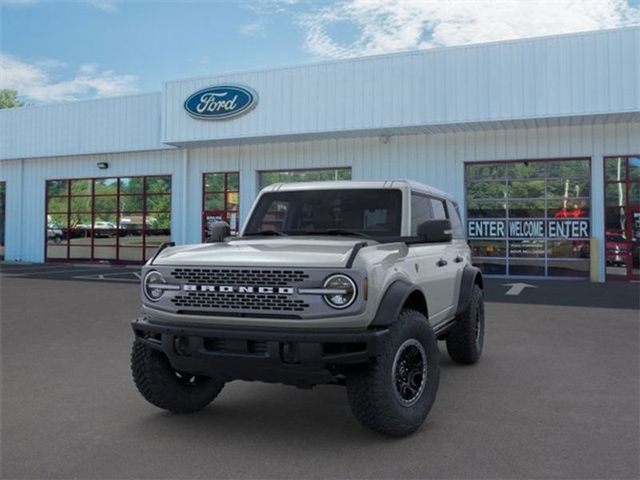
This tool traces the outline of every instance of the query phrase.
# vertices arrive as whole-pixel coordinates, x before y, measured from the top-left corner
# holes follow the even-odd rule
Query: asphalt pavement
[[[128,270],[79,267],[90,279],[50,272],[27,275],[3,265],[0,273],[2,389],[1,434],[2,478],[470,478],[639,478],[638,450],[640,443],[640,352],[637,284],[598,285],[562,281],[560,287],[534,281],[518,295],[507,295],[509,281],[488,281],[486,350],[479,364],[469,367],[452,364],[443,348],[440,388],[433,409],[424,426],[411,437],[392,440],[361,428],[350,413],[343,387],[325,386],[306,391],[287,386],[242,382],[231,382],[208,408],[197,414],[178,416],[163,412],[145,402],[132,384],[129,368],[131,333],[128,321],[140,312],[136,276],[122,281],[98,277]]]

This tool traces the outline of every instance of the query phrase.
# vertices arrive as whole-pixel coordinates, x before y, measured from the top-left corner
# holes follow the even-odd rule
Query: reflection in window
[[[490,162],[466,165],[466,195],[467,217],[468,221],[501,222],[508,227],[501,230],[494,229],[478,230],[483,235],[491,235],[496,231],[497,238],[473,238],[469,240],[474,262],[487,274],[533,276],[569,276],[573,271],[578,278],[585,275],[584,264],[588,277],[589,238],[556,239],[547,230],[548,223],[557,219],[588,221],[590,217],[591,188],[589,159],[556,160],[552,159],[511,162]],[[608,164],[608,172],[615,167]],[[581,228],[567,231],[585,231]]]
[[[299,182],[322,181],[351,180],[351,168],[329,168],[327,169],[299,170],[275,171],[265,171],[259,172],[259,187],[262,188],[274,183],[286,183]]]
[[[171,240],[171,176],[151,176],[146,177],[134,177],[91,179],[53,180],[47,181],[47,259],[142,262],[151,255],[159,243]]]
[[[207,239],[209,235],[207,233],[211,219],[222,219],[230,225],[232,235],[236,235],[239,230],[239,172],[219,172],[215,173],[204,173],[203,178],[203,240]]]

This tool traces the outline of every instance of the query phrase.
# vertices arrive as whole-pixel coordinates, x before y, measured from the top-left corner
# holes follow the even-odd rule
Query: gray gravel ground
[[[414,436],[399,440],[385,438],[361,428],[350,414],[343,388],[327,386],[308,391],[285,386],[238,382],[227,385],[218,400],[201,413],[178,417],[155,409],[138,395],[129,373],[130,330],[128,321],[139,312],[137,285],[122,283],[63,281],[3,276],[1,283],[2,383],[1,449],[2,478],[504,478],[639,478],[640,368],[638,309],[545,305],[538,292],[537,304],[495,302],[487,304],[486,350],[480,363],[472,368],[453,365],[443,350],[440,390],[428,421]],[[572,282],[565,287],[574,297],[595,296],[592,285]],[[633,294],[637,286],[621,286]],[[599,294],[608,295],[604,285]]]

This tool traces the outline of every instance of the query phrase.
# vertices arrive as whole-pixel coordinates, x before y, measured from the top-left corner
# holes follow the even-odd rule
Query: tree
[[[20,101],[17,97],[17,91],[9,89],[2,89],[0,92],[0,109],[19,107],[24,105],[24,102]]]

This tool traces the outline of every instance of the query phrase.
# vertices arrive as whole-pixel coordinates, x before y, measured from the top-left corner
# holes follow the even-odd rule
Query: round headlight
[[[324,288],[332,292],[324,295],[325,301],[332,307],[338,309],[342,309],[351,305],[356,298],[357,290],[356,286],[352,279],[345,275],[340,274],[336,274],[327,278],[324,283]]]
[[[145,295],[149,300],[153,301],[157,301],[161,298],[164,293],[165,289],[157,287],[166,283],[163,276],[157,271],[154,270],[147,273],[144,278],[143,285],[143,290]]]

